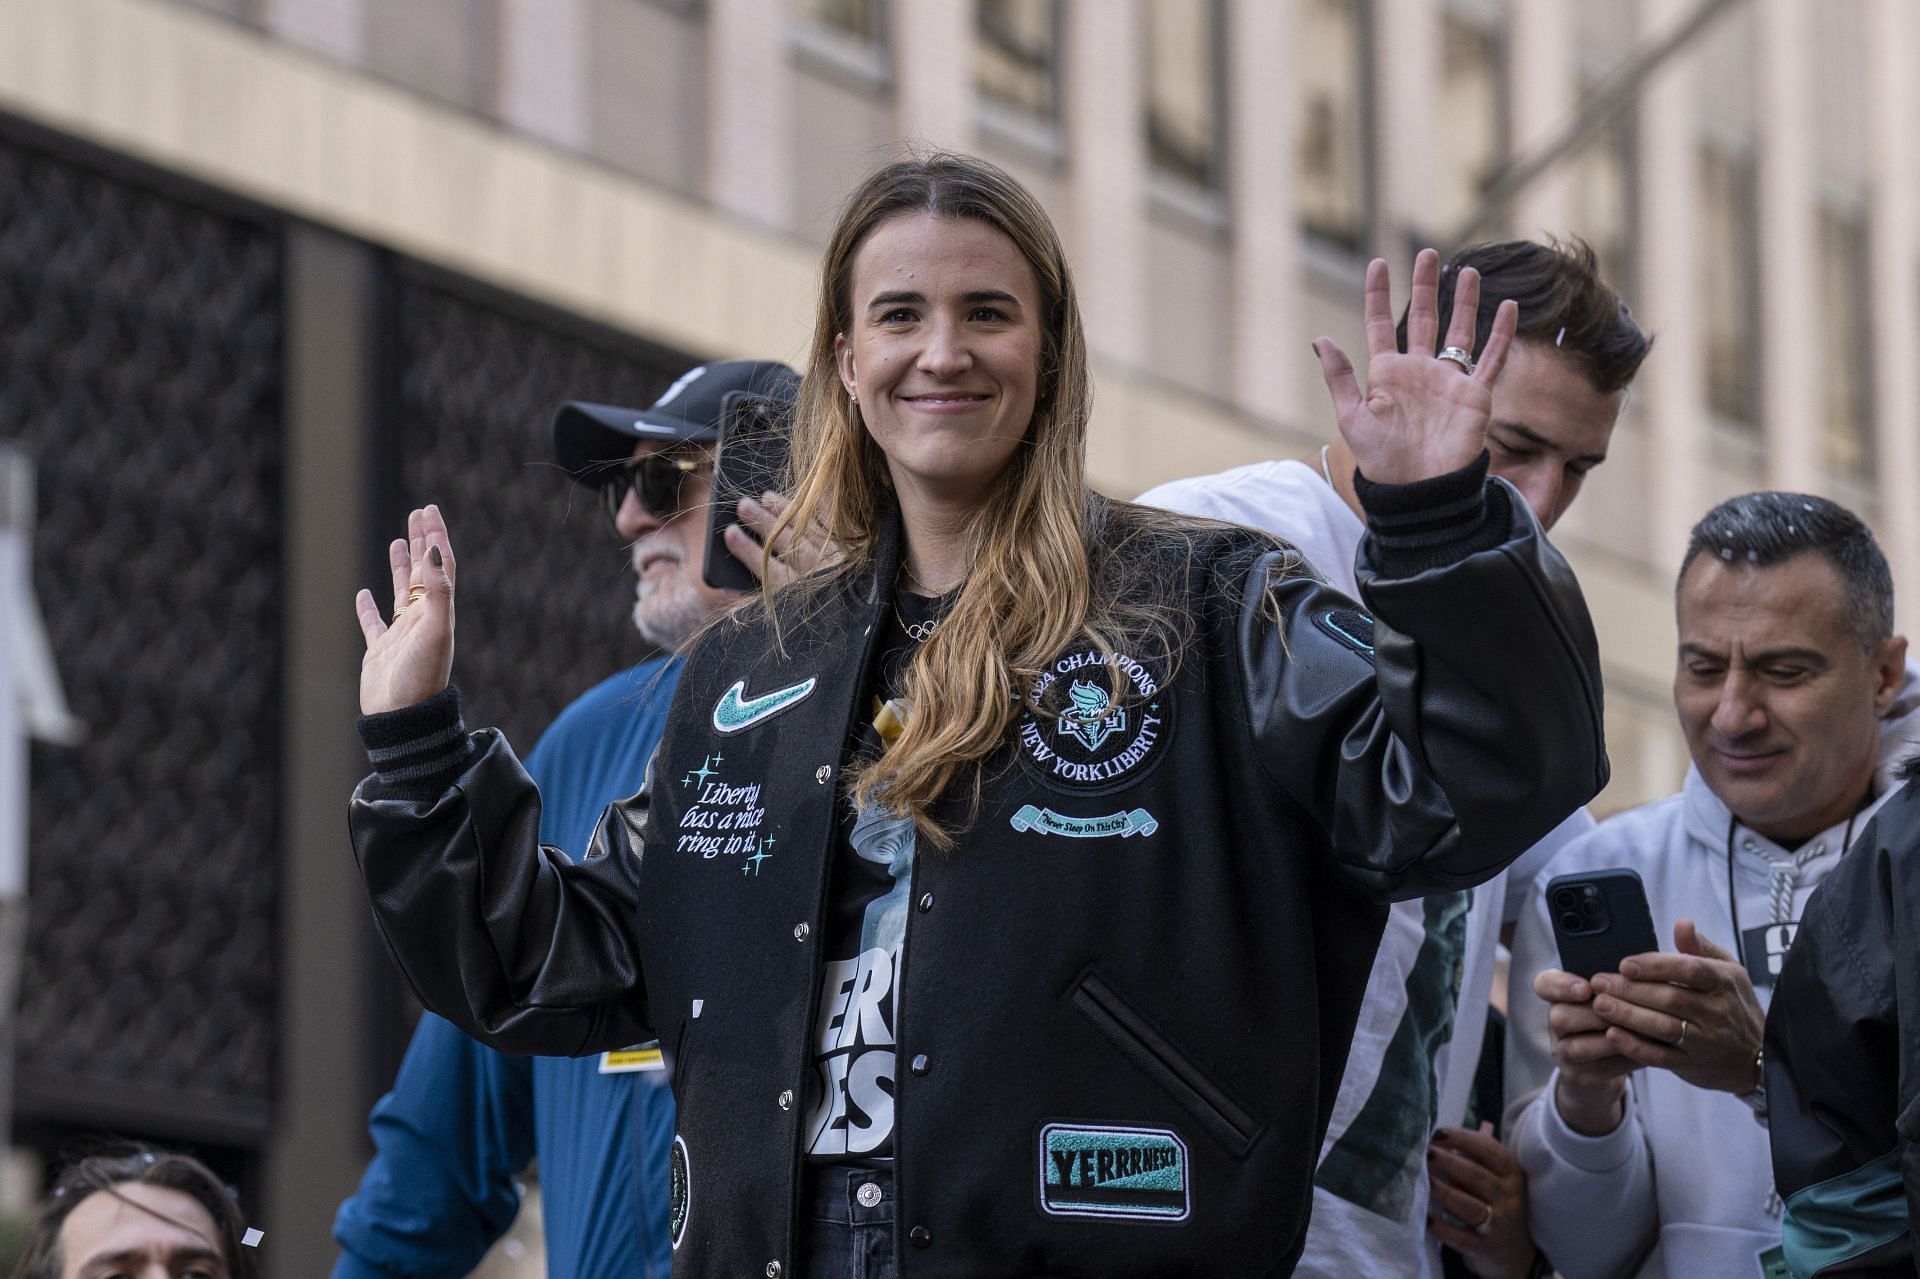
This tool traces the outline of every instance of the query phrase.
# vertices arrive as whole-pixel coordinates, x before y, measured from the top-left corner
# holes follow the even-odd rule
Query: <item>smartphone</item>
[[[1659,947],[1642,881],[1634,869],[1612,868],[1558,876],[1547,882],[1545,893],[1563,970],[1583,978],[1618,971],[1621,961],[1630,956],[1657,951]]]
[[[710,587],[747,592],[759,588],[759,578],[729,550],[723,534],[728,526],[739,523],[737,504],[742,497],[760,498],[766,491],[779,491],[786,480],[789,453],[792,403],[740,390],[729,395],[723,405],[721,432],[718,438],[703,578]]]

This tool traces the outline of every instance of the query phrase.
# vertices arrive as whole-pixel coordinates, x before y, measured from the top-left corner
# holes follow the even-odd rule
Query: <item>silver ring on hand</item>
[[[1435,359],[1456,363],[1466,374],[1471,375],[1475,369],[1475,362],[1470,352],[1458,346],[1448,346],[1437,353]]]
[[[1676,1049],[1682,1048],[1687,1033],[1688,1025],[1687,1019],[1681,1019],[1679,1035],[1671,1046]]]
[[[1486,1204],[1486,1215],[1483,1221],[1473,1227],[1474,1234],[1484,1236],[1490,1234],[1495,1215],[1495,1210],[1492,1204]]]

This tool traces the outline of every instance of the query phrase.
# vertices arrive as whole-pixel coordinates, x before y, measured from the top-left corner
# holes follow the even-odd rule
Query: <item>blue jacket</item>
[[[516,1216],[520,1196],[514,1177],[538,1155],[550,1279],[664,1279],[670,1269],[667,1167],[675,1120],[665,1073],[600,1074],[600,1058],[508,1057],[475,1041],[432,1013],[423,1016],[391,1092],[375,1106],[369,1123],[377,1150],[355,1195],[342,1203],[332,1233],[342,1249],[332,1279],[434,1279],[467,1275]],[[657,659],[621,672],[581,696],[557,718],[526,761],[542,795],[541,839],[576,854],[586,849],[603,808],[639,790],[678,678],[679,662]]]

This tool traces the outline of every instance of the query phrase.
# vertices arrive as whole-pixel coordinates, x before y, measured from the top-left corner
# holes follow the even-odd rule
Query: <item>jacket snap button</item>
[[[925,1054],[919,1054],[912,1058],[910,1065],[911,1072],[917,1076],[924,1076],[930,1071],[930,1058]]]
[[[930,1247],[933,1241],[931,1233],[925,1226],[914,1226],[909,1233],[909,1239],[914,1247],[924,1249]]]
[[[790,1110],[793,1102],[793,1092],[789,1089],[780,1091],[777,1098],[777,1103],[780,1109],[784,1111]]]
[[[782,1268],[780,1262],[776,1260],[773,1260],[768,1262],[765,1268],[765,1273],[768,1279],[778,1279],[782,1273]]]
[[[934,904],[934,897],[930,892],[925,894],[919,899],[918,906],[919,910],[923,913],[930,912]]]
[[[804,921],[795,925],[793,932],[794,937],[796,941],[804,942],[810,931],[809,925]]]
[[[815,775],[817,783],[824,784],[828,781],[831,775],[831,767],[822,764],[816,771]]]

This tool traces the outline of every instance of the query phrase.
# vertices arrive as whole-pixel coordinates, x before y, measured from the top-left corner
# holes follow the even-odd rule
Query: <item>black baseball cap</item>
[[[680,376],[647,410],[579,401],[567,401],[558,408],[552,424],[556,459],[577,483],[597,485],[607,463],[628,460],[637,441],[710,443],[717,439],[730,395],[741,392],[791,403],[796,397],[801,378],[793,369],[779,362],[740,360],[698,365]]]

